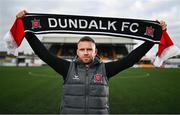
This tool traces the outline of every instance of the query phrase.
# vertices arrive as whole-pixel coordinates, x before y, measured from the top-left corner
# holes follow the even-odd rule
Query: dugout
[[[135,45],[135,44],[132,39],[125,38],[119,37],[106,36],[88,35],[95,40],[98,51],[98,54],[102,60],[106,61],[119,59],[126,55],[133,49],[133,45]],[[50,52],[58,57],[65,59],[69,59],[69,60],[73,59],[74,55],[76,55],[76,48],[77,48],[76,44],[80,38],[87,35],[69,35],[63,34],[61,35],[49,35],[43,36],[41,41],[46,47]]]

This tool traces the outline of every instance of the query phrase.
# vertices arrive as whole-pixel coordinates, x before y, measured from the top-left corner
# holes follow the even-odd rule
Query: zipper
[[[88,113],[88,100],[89,90],[89,86],[88,73],[89,68],[87,67],[86,66],[86,70],[85,83],[85,113]]]

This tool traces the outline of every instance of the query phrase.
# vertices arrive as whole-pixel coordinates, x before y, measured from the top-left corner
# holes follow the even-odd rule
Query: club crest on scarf
[[[31,21],[32,25],[32,29],[34,29],[41,28],[40,21],[40,20],[35,19]]]
[[[153,29],[151,25],[150,27],[146,27],[146,31],[144,35],[150,36],[153,37],[154,35],[154,27]]]
[[[94,81],[97,82],[101,82],[102,80],[102,74],[97,73],[97,74],[94,75]]]

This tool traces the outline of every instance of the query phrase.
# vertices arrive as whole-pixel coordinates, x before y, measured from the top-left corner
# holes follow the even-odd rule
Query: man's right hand
[[[25,10],[21,10],[23,11],[18,12],[16,16],[16,18],[20,18],[24,17],[27,13],[27,11]]]

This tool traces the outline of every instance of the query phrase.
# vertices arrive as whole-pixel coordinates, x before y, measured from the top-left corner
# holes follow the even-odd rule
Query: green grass
[[[110,87],[110,107],[111,113],[172,113],[180,113],[180,69],[158,69],[152,68],[146,69],[142,68],[138,69],[131,68],[122,72],[111,79],[109,83]],[[63,81],[61,77],[49,67],[0,67],[0,113],[14,113],[18,114],[23,113],[34,113],[41,114],[50,113],[52,114],[59,113],[61,94],[62,85]]]

